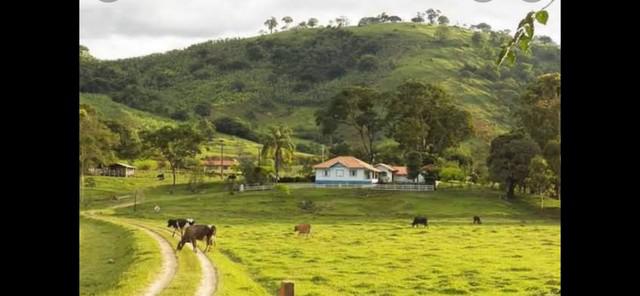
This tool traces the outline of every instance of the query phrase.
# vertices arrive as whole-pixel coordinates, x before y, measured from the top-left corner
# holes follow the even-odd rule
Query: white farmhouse
[[[371,184],[378,183],[378,175],[381,171],[369,164],[352,156],[339,156],[316,165],[313,167],[315,171],[315,183],[320,184]]]
[[[397,169],[395,169],[391,166],[383,163],[375,164],[375,168],[380,170],[379,179],[380,183],[390,183],[394,181],[394,175],[397,171]]]

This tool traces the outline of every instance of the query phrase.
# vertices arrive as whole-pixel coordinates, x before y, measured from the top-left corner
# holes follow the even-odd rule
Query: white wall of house
[[[389,170],[383,166],[375,166],[375,168],[380,170],[383,172],[379,173],[379,180],[386,183],[389,183],[393,181],[393,172]],[[386,173],[386,177],[384,176]]]
[[[396,176],[398,175],[394,176],[394,180],[393,181],[397,183],[416,183],[416,181],[414,180],[409,179],[405,176]],[[417,183],[424,183],[424,179],[422,175],[419,175],[417,179]]]
[[[356,169],[350,169],[339,164],[337,164],[327,169],[316,169],[316,183],[321,182],[358,182],[362,183],[366,182],[371,183],[377,183],[378,179],[371,175],[371,178],[367,178],[368,173],[369,174],[373,175],[373,172],[371,172],[362,168]]]

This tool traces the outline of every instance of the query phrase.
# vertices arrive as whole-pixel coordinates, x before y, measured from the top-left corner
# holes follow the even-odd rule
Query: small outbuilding
[[[119,163],[115,163],[109,165],[105,167],[100,168],[101,174],[101,175],[105,176],[124,177],[129,177],[134,175],[135,171],[135,167],[127,164]]]

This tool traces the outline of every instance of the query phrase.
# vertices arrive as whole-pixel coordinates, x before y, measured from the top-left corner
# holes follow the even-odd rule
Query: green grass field
[[[135,214],[130,208],[116,209],[115,216],[142,219],[150,225],[162,226],[169,217],[193,217],[200,223],[212,223],[218,226],[218,249],[209,255],[218,266],[221,278],[220,295],[273,294],[282,280],[288,279],[296,282],[297,295],[536,295],[560,294],[560,244],[559,203],[546,202],[547,208],[541,213],[534,198],[511,203],[499,199],[496,192],[464,189],[422,193],[345,190],[308,190],[293,190],[290,197],[280,197],[272,192],[249,192],[233,195],[215,192],[181,196],[178,200],[151,192],[153,203],[161,206],[161,213],[153,213],[151,204],[141,205]],[[296,223],[311,223],[313,235],[308,238],[294,236],[292,229]],[[412,229],[409,225],[413,216],[423,214],[430,218],[430,228]],[[313,212],[305,212],[296,206],[302,200],[313,200],[317,207]],[[481,215],[484,225],[471,225],[472,215]]]
[[[132,295],[141,293],[151,282],[156,272],[160,269],[161,261],[158,247],[152,239],[139,231],[114,224],[93,219],[80,218],[80,295]],[[112,264],[108,259],[113,259]]]

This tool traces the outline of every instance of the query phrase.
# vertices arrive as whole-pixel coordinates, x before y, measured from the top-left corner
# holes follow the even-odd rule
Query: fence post
[[[281,286],[279,290],[279,296],[294,296],[294,283],[290,281],[282,281],[281,284]]]

